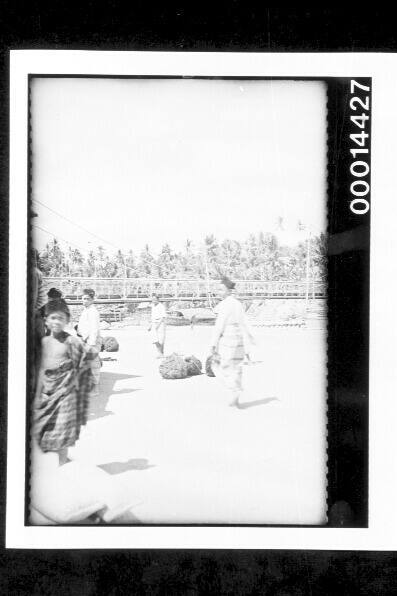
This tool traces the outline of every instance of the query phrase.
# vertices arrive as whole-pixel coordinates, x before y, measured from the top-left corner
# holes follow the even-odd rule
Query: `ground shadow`
[[[127,388],[118,390],[114,390],[114,386],[116,382],[121,380],[139,378],[141,375],[136,375],[116,373],[105,371],[107,372],[101,372],[99,387],[99,395],[92,397],[90,401],[88,417],[89,421],[99,418],[102,418],[114,414],[106,409],[106,407],[110,396],[114,395],[129,394],[142,390],[139,388]]]
[[[267,404],[273,401],[280,401],[279,398],[275,397],[267,397],[269,398],[265,398],[248,402],[242,403],[239,404],[238,408],[241,409],[249,409],[249,408]]]
[[[261,364],[265,361],[261,360],[250,360],[248,361],[244,361],[243,364],[245,366],[249,366],[254,365]]]
[[[127,471],[134,470],[145,470],[156,466],[154,464],[150,464],[146,458],[137,458],[135,459],[130,459],[124,462],[117,461],[99,465],[98,467],[106,472],[111,475],[119,474]]]

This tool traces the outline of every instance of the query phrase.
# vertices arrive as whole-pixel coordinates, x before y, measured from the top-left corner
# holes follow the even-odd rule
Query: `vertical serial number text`
[[[351,98],[349,104],[351,112],[350,121],[358,129],[349,136],[353,146],[350,150],[353,160],[350,166],[350,172],[353,178],[350,187],[350,210],[355,214],[363,215],[368,212],[370,207],[368,199],[366,198],[370,191],[369,176],[370,169],[369,162],[369,132],[370,87],[359,83],[355,80],[351,80],[350,88]]]

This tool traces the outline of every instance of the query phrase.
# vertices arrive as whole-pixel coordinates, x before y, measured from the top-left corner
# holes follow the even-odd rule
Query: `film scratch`
[[[288,76],[260,68],[222,72],[219,54],[215,73],[192,68],[185,54],[184,70],[134,68],[105,71],[53,65],[26,72],[26,189],[20,200],[21,253],[27,267],[18,284],[26,300],[26,320],[19,338],[27,356],[18,361],[24,392],[9,394],[9,403],[19,399],[20,452],[25,466],[19,501],[25,529],[68,528],[68,535],[90,529],[94,542],[106,526],[128,532],[148,529],[291,529],[368,528],[369,247],[371,204],[371,137],[372,77],[332,76],[295,67]]]

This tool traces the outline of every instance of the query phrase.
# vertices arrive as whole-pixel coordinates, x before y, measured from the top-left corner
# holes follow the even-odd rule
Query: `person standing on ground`
[[[95,293],[93,289],[88,288],[83,290],[82,303],[83,301],[83,311],[80,317],[77,329],[78,334],[91,349],[91,351],[96,352],[96,357],[91,362],[91,368],[93,376],[94,384],[92,395],[97,397],[100,377],[100,369],[102,365],[99,355],[101,349],[102,341],[100,334],[100,316],[98,311],[94,304]]]
[[[86,424],[89,392],[92,386],[92,374],[89,360],[96,354],[78,338],[69,334],[64,330],[70,319],[70,312],[64,300],[51,300],[46,306],[46,324],[51,333],[41,339],[41,359],[34,405],[34,416],[33,435],[42,452],[52,452],[58,454],[59,466],[67,462],[67,448],[73,446],[79,437],[81,426]]]
[[[163,357],[164,353],[165,336],[166,328],[166,313],[164,305],[160,303],[159,298],[157,294],[152,294],[152,300],[151,323],[148,330],[151,333],[152,343],[154,343],[157,349],[158,355],[157,357],[159,358]]]
[[[217,316],[212,341],[212,368],[216,376],[220,378],[232,393],[233,399],[229,405],[239,407],[239,401],[242,391],[242,365],[244,358],[248,357],[249,345],[253,340],[242,304],[233,294],[236,284],[226,277],[222,279],[223,299],[216,308]]]

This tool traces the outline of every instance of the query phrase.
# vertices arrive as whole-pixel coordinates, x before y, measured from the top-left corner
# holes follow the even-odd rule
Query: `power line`
[[[92,232],[91,232],[82,226],[73,221],[60,213],[46,205],[40,201],[36,199],[33,199],[33,203],[34,202],[44,207],[55,214],[76,227],[80,228],[83,231],[114,248],[119,251],[121,249],[112,243]]]
[[[122,254],[124,259],[124,252],[118,247],[112,243],[97,235],[63,215],[45,204],[37,199],[33,199],[33,203],[34,202],[44,207],[50,211],[57,215],[66,221],[79,228],[83,231],[114,248]],[[141,260],[149,264],[153,265],[159,269],[162,268],[154,262],[140,255]],[[85,250],[66,240],[58,236],[61,239],[80,249],[85,251]],[[55,238],[58,237],[50,232],[43,230],[50,234]],[[38,227],[37,225],[34,227]]]
[[[34,227],[50,235],[55,239],[59,239],[76,248],[85,252],[85,248],[84,250],[82,247],[75,244],[63,238],[58,235],[55,235],[51,232],[41,227],[36,224],[32,224],[32,227]]]
[[[37,199],[33,199],[33,203],[34,202],[44,207],[58,216],[92,236],[114,248],[118,251],[123,255],[124,251],[112,243],[91,232],[82,226],[73,221],[55,210],[46,205]],[[62,238],[58,234],[57,236],[50,232],[41,228],[35,224],[32,224],[36,227],[51,235],[55,238],[59,238],[65,242],[66,242],[85,252],[85,249],[74,244],[73,243]],[[141,260],[148,264],[153,265],[159,269],[163,268],[154,262],[156,261],[151,261],[140,255]]]
[[[59,239],[68,244],[86,253],[86,249],[82,248],[82,247],[71,242],[58,235],[56,235],[49,231],[41,227],[36,224],[32,224],[32,227],[34,227],[50,235],[55,239]],[[141,256],[140,258],[147,263],[156,267],[159,269],[162,269],[160,265],[156,264],[155,261],[151,261]],[[137,268],[135,267],[131,267],[124,265],[128,270],[134,270]],[[123,255],[123,259],[124,261],[124,257]]]

